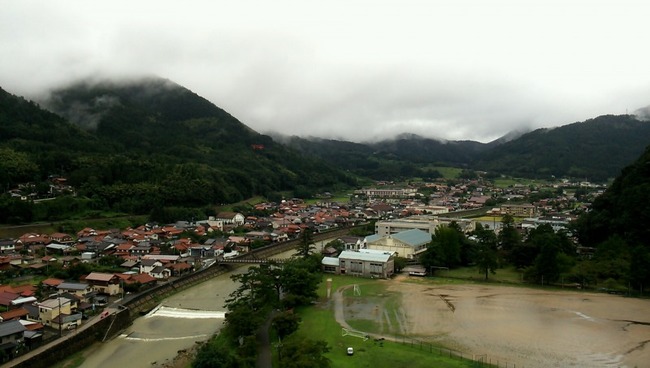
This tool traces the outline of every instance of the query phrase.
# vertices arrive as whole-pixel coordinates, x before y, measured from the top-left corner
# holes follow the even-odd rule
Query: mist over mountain
[[[634,160],[650,142],[650,123],[639,119],[632,115],[605,115],[586,121],[553,128],[538,129],[531,132],[514,131],[494,141],[487,143],[468,141],[448,141],[425,138],[411,134],[403,134],[392,139],[370,143],[353,143],[333,140],[305,139],[297,137],[283,138],[283,142],[293,148],[320,157],[333,164],[348,170],[364,168],[364,174],[375,178],[386,172],[379,169],[381,163],[393,165],[403,164],[403,171],[415,174],[425,168],[435,166],[452,166],[488,172],[492,175],[506,175],[536,178],[570,177],[601,181],[617,176],[622,168]]]
[[[432,180],[441,176],[435,166],[453,166],[465,169],[486,171],[491,175],[510,175],[541,178],[570,176],[593,180],[603,180],[617,176],[621,169],[638,157],[650,141],[650,124],[631,115],[608,115],[552,129],[540,129],[527,133],[513,132],[491,143],[434,139],[406,133],[379,142],[357,143],[341,140],[262,135],[256,132],[219,107],[188,89],[162,78],[145,78],[131,81],[82,81],[54,90],[40,103],[49,109],[2,91],[3,114],[0,129],[0,145],[3,174],[1,178],[5,187],[55,174],[65,176],[84,194],[98,199],[117,209],[140,212],[163,206],[232,202],[258,194],[277,198],[282,191],[285,195],[308,196],[322,190],[356,186],[360,177],[381,180],[420,178]]]
[[[355,186],[356,178],[318,159],[306,157],[254,131],[223,110],[192,92],[166,80],[149,78],[130,82],[81,82],[53,91],[43,105],[55,113],[43,110],[39,105],[2,91],[0,99],[3,108],[0,117],[0,169],[3,188],[11,188],[22,182],[44,180],[53,174],[68,178],[68,183],[79,189],[79,194],[97,200],[97,205],[131,213],[147,213],[153,209],[171,206],[200,206],[219,203],[231,203],[256,195],[275,197],[298,195],[308,197],[320,191]]]

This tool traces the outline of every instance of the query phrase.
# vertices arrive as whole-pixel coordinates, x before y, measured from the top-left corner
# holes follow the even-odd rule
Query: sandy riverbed
[[[421,340],[439,342],[451,348],[476,356],[484,354],[492,361],[515,363],[517,367],[650,367],[650,301],[605,294],[563,291],[549,291],[514,287],[473,285],[435,285],[417,284],[391,280],[388,291],[401,293],[403,322],[399,327],[408,335]]]

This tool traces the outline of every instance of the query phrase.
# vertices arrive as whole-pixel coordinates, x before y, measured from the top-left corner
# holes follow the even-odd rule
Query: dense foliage
[[[441,176],[432,166],[440,165],[467,168],[512,176],[534,178],[569,177],[598,181],[603,181],[617,176],[622,168],[638,156],[650,140],[650,123],[638,120],[632,115],[606,115],[597,118],[552,129],[541,129],[510,139],[502,139],[486,144],[468,141],[441,141],[410,135],[404,135],[391,139],[373,143],[355,143],[332,140],[292,138],[282,138],[286,144],[301,151],[321,158],[339,167],[361,175],[381,180],[399,179],[415,177],[434,178]]]
[[[539,129],[524,135],[515,140],[502,144],[487,152],[474,165],[482,170],[498,172],[520,177],[547,178],[551,176],[581,178],[594,181],[601,181],[618,176],[621,170],[641,154],[650,140],[650,123],[638,120],[633,115],[605,115],[583,122],[575,123],[552,129]]]
[[[603,195],[595,200],[590,211],[579,219],[576,225],[576,232],[582,246],[597,248],[593,259],[582,268],[585,278],[610,278],[619,282],[628,283],[638,289],[647,288],[650,283],[650,248],[648,244],[650,229],[646,225],[650,220],[650,146],[633,164],[625,168]]]
[[[46,106],[60,115],[45,111],[35,104],[0,90],[0,184],[4,190],[15,188],[20,183],[45,183],[53,176],[64,176],[79,196],[90,199],[96,207],[130,213],[148,213],[155,209],[161,214],[163,207],[198,207],[223,203],[232,203],[256,195],[273,196],[280,192],[300,192],[301,196],[309,196],[324,190],[331,191],[356,185],[353,177],[317,159],[305,157],[299,153],[273,142],[271,138],[254,132],[229,114],[188,90],[164,80],[150,79],[137,82],[120,84],[110,83],[89,84],[83,83],[53,92]],[[11,220],[30,221],[33,215]]]
[[[283,366],[306,367],[329,367],[329,360],[321,355],[329,350],[325,342],[306,340],[291,340],[292,333],[297,330],[300,321],[298,317],[292,313],[293,308],[310,304],[317,296],[316,291],[320,282],[319,264],[321,259],[316,256],[309,256],[305,258],[294,258],[281,265],[272,263],[258,267],[252,267],[245,273],[230,276],[240,286],[230,296],[227,302],[228,311],[224,327],[219,336],[214,338],[203,346],[192,364],[194,368],[211,367],[255,367],[257,348],[256,333],[268,318],[276,334],[282,339],[288,338],[280,350],[280,359]],[[298,362],[318,362],[316,366]]]

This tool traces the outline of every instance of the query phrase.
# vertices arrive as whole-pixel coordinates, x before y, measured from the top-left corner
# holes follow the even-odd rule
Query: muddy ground
[[[425,341],[437,342],[468,355],[485,356],[493,362],[509,363],[521,367],[648,367],[650,363],[650,301],[605,294],[574,291],[550,291],[518,287],[475,285],[436,285],[409,282],[408,278],[389,281],[385,300],[399,299],[399,306],[390,300],[391,307],[376,299],[348,298],[343,302],[345,319],[349,321],[356,319],[375,321],[372,333],[402,335]]]

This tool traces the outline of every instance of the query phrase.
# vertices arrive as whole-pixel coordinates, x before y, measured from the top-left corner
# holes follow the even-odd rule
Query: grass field
[[[326,284],[324,280],[319,290],[319,300],[317,304],[311,307],[303,308],[298,311],[302,319],[301,325],[294,338],[302,339],[306,338],[324,340],[331,349],[326,355],[332,362],[332,367],[399,367],[420,368],[439,367],[443,368],[468,367],[474,367],[475,362],[457,357],[450,357],[446,349],[428,344],[423,346],[406,339],[402,342],[378,341],[372,338],[366,340],[362,338],[351,336],[342,336],[342,328],[334,319],[333,301],[326,298]],[[380,297],[386,294],[386,285],[379,280],[370,280],[344,276],[328,275],[332,280],[332,294],[341,286],[359,284],[363,296]],[[375,330],[379,327],[368,320],[348,320],[353,328]],[[399,308],[399,300],[389,300],[384,302],[384,307]],[[354,356],[348,356],[345,352],[348,347],[354,347]],[[352,287],[344,294],[354,297]]]
[[[239,206],[254,205],[265,202],[266,200],[267,199],[261,196],[256,196],[241,201],[236,203],[226,205],[218,207],[217,210],[220,212],[232,212],[235,207]]]
[[[458,178],[463,169],[458,168],[450,167],[441,167],[437,166],[435,167],[431,167],[441,173],[445,179],[454,179]]]

